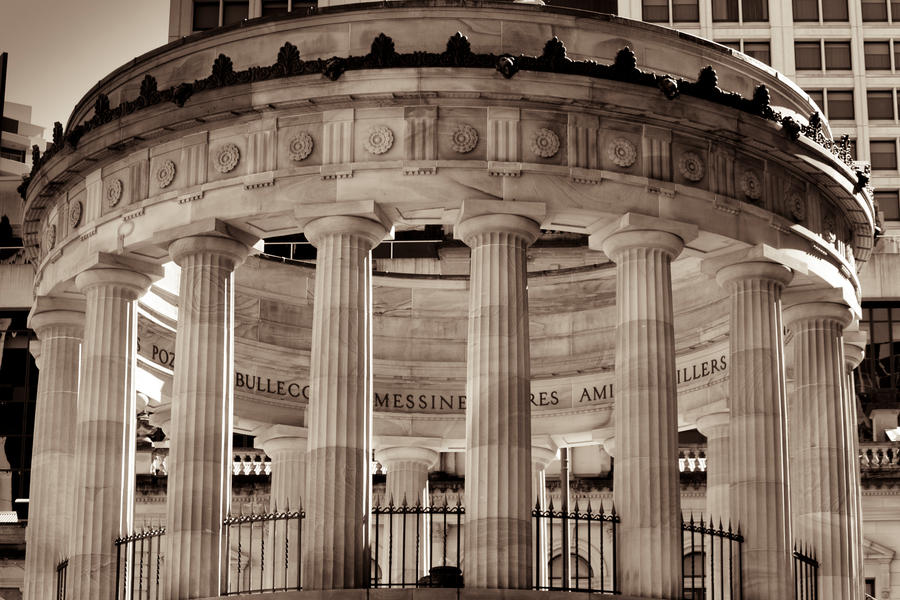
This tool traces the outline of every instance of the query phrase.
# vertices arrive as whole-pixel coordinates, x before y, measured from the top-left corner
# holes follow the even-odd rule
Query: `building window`
[[[768,9],[768,0],[741,0],[742,8],[742,20],[745,22],[769,22]]]
[[[738,4],[737,0],[713,0],[712,5],[712,15],[713,21],[720,22],[738,22]]]
[[[593,12],[609,14],[618,14],[618,9],[617,0],[551,0],[546,3],[553,6],[579,9]]]
[[[875,200],[878,206],[878,210],[882,212],[885,220],[896,220],[900,219],[900,192],[895,191],[876,191],[874,195]]]
[[[868,597],[875,598],[875,578],[865,578],[865,593]]]
[[[661,22],[668,23],[669,19],[668,0],[642,0],[642,17],[644,21],[651,22]]]
[[[771,55],[769,42],[744,42],[744,53],[766,64],[771,64]]]
[[[870,157],[871,165],[873,170],[886,170],[897,171],[897,161],[896,140],[872,140],[870,143]]]
[[[211,29],[219,26],[219,0],[195,0],[193,6],[193,31],[202,31]]]
[[[822,70],[822,61],[820,44],[817,40],[816,42],[795,42],[795,62],[797,70]]]
[[[222,23],[223,26],[234,24],[248,18],[249,14],[249,4],[248,0],[223,0]]]
[[[850,70],[852,67],[850,41],[846,42],[824,42],[825,60],[825,66],[826,70]]]
[[[884,22],[888,21],[888,13],[886,0],[861,0],[862,18],[863,22]]]
[[[4,116],[0,121],[0,131],[16,134],[18,133],[18,127],[19,123],[17,120]]]
[[[21,163],[26,163],[26,154],[25,150],[18,149],[6,147],[0,147],[0,158],[6,159]]]
[[[895,402],[897,397],[897,388],[900,383],[900,322],[900,307],[894,302],[864,302],[862,306],[862,316],[860,322],[860,329],[868,332],[868,340],[864,359],[857,370],[859,395],[864,403]]]
[[[672,17],[674,22],[699,22],[699,11],[698,0],[672,0]]]
[[[834,120],[852,120],[855,118],[854,109],[853,90],[839,91],[828,90],[827,94],[828,118]]]
[[[891,70],[890,42],[864,42],[865,62],[865,68],[868,70]]]
[[[793,14],[793,20],[805,22],[808,21],[819,21],[818,6],[818,0],[792,0]]]
[[[820,109],[823,114],[825,113],[824,90],[806,90],[807,94]]]
[[[868,119],[894,120],[894,102],[892,90],[867,90]]]
[[[823,21],[836,21],[847,22],[849,19],[848,5],[847,0],[822,0],[822,13]]]
[[[289,12],[288,0],[262,0],[261,7],[261,12],[260,16],[264,17],[285,14]]]

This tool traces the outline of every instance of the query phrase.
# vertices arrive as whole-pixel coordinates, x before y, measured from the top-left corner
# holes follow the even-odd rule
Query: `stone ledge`
[[[601,600],[605,599],[628,600],[651,600],[646,598],[629,596],[580,592],[519,590],[457,588],[422,588],[418,589],[360,589],[280,592],[274,593],[256,593],[208,598],[202,600],[214,600],[220,598],[232,598],[238,600]]]

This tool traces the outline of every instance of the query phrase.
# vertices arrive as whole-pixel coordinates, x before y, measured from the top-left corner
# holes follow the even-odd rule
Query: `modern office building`
[[[554,596],[558,587],[642,598],[820,598],[900,597],[900,512],[895,347],[900,310],[893,219],[898,219],[897,107],[889,4],[657,2],[577,5],[625,18],[536,4],[431,2],[338,5],[220,0],[171,3],[170,43],[123,66],[88,92],[32,175],[27,189],[23,236],[34,279],[30,325],[41,340],[32,346],[41,372],[35,421],[25,597],[188,599],[275,589],[287,599],[328,590],[342,598],[397,594],[378,588],[439,584],[462,589],[406,591],[476,598]]]

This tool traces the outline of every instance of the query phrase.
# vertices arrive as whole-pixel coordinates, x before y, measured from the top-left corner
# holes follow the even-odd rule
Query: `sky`
[[[88,90],[117,67],[154,48],[167,43],[169,0],[0,0],[0,51],[9,53],[6,95],[7,101],[33,106],[32,123],[47,128],[44,136],[49,136],[54,120],[65,124],[75,105]]]

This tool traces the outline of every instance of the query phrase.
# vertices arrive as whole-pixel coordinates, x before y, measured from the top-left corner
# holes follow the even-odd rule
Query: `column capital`
[[[241,263],[245,259],[251,248],[260,238],[258,236],[231,225],[217,218],[211,217],[193,222],[189,224],[163,230],[155,233],[153,237],[153,243],[162,248],[167,249],[172,260],[180,264],[181,257],[198,252],[210,251],[233,256],[236,265]],[[238,244],[234,245],[227,244],[229,240]],[[219,243],[210,240],[224,240]],[[191,243],[184,240],[196,240]]]
[[[393,446],[395,447],[382,448],[375,451],[376,460],[390,469],[390,463],[405,462],[413,462],[421,464],[430,469],[437,461],[439,457],[439,452],[431,448],[420,446]]]
[[[234,267],[242,263],[250,252],[250,247],[245,243],[235,238],[213,235],[201,234],[181,238],[174,241],[168,247],[169,255],[176,264],[182,267],[185,257],[192,255],[206,252],[224,256],[232,260]]]
[[[454,229],[454,236],[471,247],[474,243],[474,237],[485,232],[500,232],[520,236],[529,247],[540,235],[540,223],[546,214],[546,206],[542,203],[487,200],[465,200],[462,205],[457,223]]]
[[[103,253],[96,253],[83,263],[84,267],[75,277],[75,284],[78,290],[82,292],[94,287],[105,285],[119,287],[130,293],[135,299],[147,291],[152,282],[163,277],[164,271],[162,266],[152,262],[134,258]]]
[[[589,248],[596,250],[601,250],[612,260],[622,252],[631,248],[659,248],[668,252],[673,259],[678,256],[686,243],[696,238],[699,232],[696,225],[635,213],[627,213],[612,223],[604,224],[589,235]]]
[[[542,469],[546,468],[548,464],[556,458],[557,452],[556,450],[542,446],[532,446],[532,463],[536,466],[538,466]]]
[[[841,303],[824,301],[814,301],[812,302],[802,302],[790,305],[785,308],[783,312],[784,323],[790,328],[794,324],[802,321],[818,319],[828,319],[838,322],[842,328],[847,326],[852,320],[852,314],[850,308]]]
[[[32,329],[41,337],[41,332],[44,328],[54,326],[64,326],[75,327],[83,330],[85,315],[85,299],[51,297],[47,296],[39,296],[32,307],[27,320],[28,327]]]
[[[852,331],[845,330],[843,338],[844,344],[844,352],[846,368],[851,371],[857,367],[862,361],[865,355],[865,350],[868,337],[867,332],[858,330]]]
[[[699,432],[708,438],[715,438],[724,437],[728,435],[730,423],[730,415],[728,411],[722,411],[705,414],[696,419],[696,426]]]
[[[741,260],[722,266],[716,271],[716,281],[722,288],[729,289],[736,281],[753,280],[760,280],[776,282],[783,287],[788,285],[793,277],[793,272],[788,268],[780,263],[762,260]]]
[[[308,428],[279,424],[261,426],[253,430],[252,434],[255,439],[255,444],[273,458],[273,454],[284,452],[307,452]]]
[[[393,222],[378,203],[372,200],[362,201],[331,203],[322,203],[299,206],[295,211],[294,215],[297,222],[310,242],[317,248],[326,235],[342,233],[356,235],[367,240],[373,249],[391,232]]]

